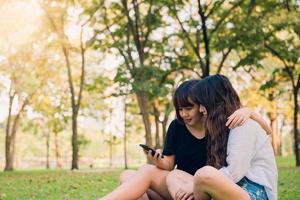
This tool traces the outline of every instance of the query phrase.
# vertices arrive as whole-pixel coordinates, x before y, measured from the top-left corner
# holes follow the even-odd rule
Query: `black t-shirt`
[[[202,167],[205,166],[207,154],[206,145],[206,137],[199,139],[192,135],[185,125],[178,122],[178,120],[173,120],[170,125],[168,129],[165,141],[164,147],[163,154],[168,156],[175,155],[175,165],[177,165],[177,169],[179,169],[191,174],[194,175],[197,170]]]

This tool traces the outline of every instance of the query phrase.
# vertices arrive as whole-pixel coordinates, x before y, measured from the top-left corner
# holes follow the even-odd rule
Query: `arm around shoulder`
[[[271,128],[267,123],[261,116],[257,114],[251,109],[247,107],[243,107],[237,110],[232,114],[228,117],[228,121],[226,122],[226,126],[227,126],[231,129],[242,125],[250,118],[257,122],[264,130],[268,135],[272,133],[272,132]]]
[[[263,118],[259,115],[253,111],[252,110],[251,117],[250,115],[251,119],[252,119],[258,123],[266,132],[269,136],[272,132],[272,129],[271,128]]]

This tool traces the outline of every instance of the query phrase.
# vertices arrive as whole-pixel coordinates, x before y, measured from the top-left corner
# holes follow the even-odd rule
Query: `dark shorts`
[[[261,185],[252,181],[245,177],[241,179],[237,184],[238,185],[246,191],[249,195],[251,200],[268,200],[268,197],[265,189],[264,186]]]

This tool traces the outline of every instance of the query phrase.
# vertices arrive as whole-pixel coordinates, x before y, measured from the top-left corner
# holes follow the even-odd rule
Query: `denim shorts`
[[[264,186],[261,185],[250,180],[246,177],[242,178],[237,184],[238,185],[246,191],[249,195],[251,200],[268,200],[268,197],[265,189]]]

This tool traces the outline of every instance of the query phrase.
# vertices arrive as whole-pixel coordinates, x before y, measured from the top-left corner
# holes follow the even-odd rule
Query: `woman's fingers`
[[[242,108],[238,110],[237,110],[232,114],[228,117],[228,119],[226,123],[226,126],[231,129],[232,128],[243,125],[247,120],[248,119],[250,118],[252,110],[248,108]]]
[[[186,200],[194,200],[194,197],[192,193]]]
[[[175,200],[180,200],[182,195],[182,192],[180,188],[176,193],[175,196]]]
[[[231,128],[236,127],[234,126],[238,123],[236,122],[241,118],[239,116],[235,116],[233,120],[231,122],[229,126],[229,128]]]
[[[240,126],[244,124],[247,120],[247,118],[245,118],[241,121]]]
[[[186,200],[188,196],[186,193],[187,192],[185,192],[181,189],[179,189],[175,196],[175,200]]]
[[[235,117],[235,113],[233,113],[233,114],[229,116],[227,121],[225,125],[228,126],[230,125],[232,121]]]
[[[156,159],[159,157],[159,153],[156,151],[155,150],[153,157]]]
[[[154,164],[154,160],[152,154],[151,156],[151,151],[148,151],[147,154],[147,156],[151,163]]]
[[[193,194],[190,194],[183,192],[182,197],[181,196],[180,200],[193,200],[194,199]]]
[[[181,200],[187,200],[189,198],[190,194],[186,193],[185,193],[182,198]]]
[[[161,150],[156,150],[154,156],[153,157],[158,160],[162,159],[162,155]]]
[[[194,194],[188,193],[184,190],[182,190],[181,188],[176,192],[175,196],[175,200],[192,200],[194,199],[193,195]]]
[[[239,118],[239,120],[238,118],[234,124],[232,122],[231,126],[230,124],[231,128],[235,128],[235,127],[243,125],[242,124],[242,120],[243,122],[245,118]]]

